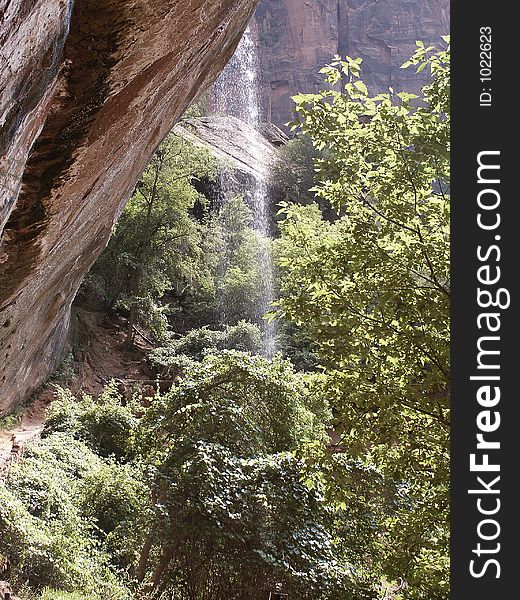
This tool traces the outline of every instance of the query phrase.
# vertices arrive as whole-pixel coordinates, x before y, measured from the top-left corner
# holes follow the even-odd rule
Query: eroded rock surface
[[[218,177],[204,178],[194,183],[195,187],[208,199],[213,206],[219,206],[232,196],[240,194],[254,211],[255,191],[260,180],[264,186],[270,205],[270,211],[274,216],[276,202],[285,199],[277,185],[277,181],[272,176],[279,159],[279,148],[288,142],[288,137],[273,124],[262,123],[258,130],[235,116],[214,115],[187,119],[173,128],[175,132],[194,144],[204,147],[216,158],[220,166]]]
[[[54,369],[63,355],[70,321],[70,307],[81,280],[107,242],[112,226],[156,147],[195,95],[209,85],[228,61],[255,6],[256,0],[84,0],[73,2],[69,0],[0,0],[0,416],[25,399]]]
[[[413,53],[417,39],[433,45],[441,42],[440,36],[449,33],[449,0],[261,0],[255,15],[262,56],[262,71],[265,111],[268,119],[279,125],[291,120],[292,106],[291,96],[301,92],[313,92],[321,87],[322,77],[319,73],[320,68],[331,61],[335,54],[363,57],[363,77],[372,93],[386,91],[390,85],[396,90],[418,91],[419,85],[413,71],[400,69],[401,64]],[[426,82],[427,73],[423,72],[421,79]]]
[[[257,179],[265,179],[269,176],[270,168],[275,162],[277,158],[277,149],[267,135],[254,129],[251,125],[233,116],[210,116],[189,119],[176,127],[175,131],[195,144],[207,147],[214,156],[232,169],[252,176]],[[274,136],[277,130],[279,140],[283,139],[283,133],[274,126],[270,128],[266,124],[266,129]],[[262,162],[258,162],[258,154],[264,158]]]

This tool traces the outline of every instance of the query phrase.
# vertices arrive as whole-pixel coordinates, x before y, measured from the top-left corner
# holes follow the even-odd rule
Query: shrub
[[[155,518],[150,520],[151,529],[141,555],[152,565],[147,575],[154,590],[190,589],[192,597],[200,600],[218,581],[218,589],[212,597],[216,599],[260,598],[263,590],[272,588],[280,581],[295,599],[328,598],[330,589],[346,592],[348,585],[347,567],[336,555],[333,520],[318,487],[311,489],[302,482],[302,464],[291,454],[304,439],[323,444],[323,428],[308,407],[311,402],[304,380],[293,369],[290,363],[278,357],[272,360],[242,352],[226,350],[206,357],[187,371],[168,393],[156,398],[139,423],[138,445],[155,498]]]
[[[107,386],[97,401],[86,395],[77,400],[69,391],[59,390],[59,398],[52,403],[47,419],[44,434],[55,431],[69,432],[78,439],[82,440],[101,455],[106,457],[112,455],[118,458],[128,457],[132,451],[132,433],[136,426],[137,420],[133,415],[131,407],[122,405],[123,400],[113,384]]]
[[[184,336],[171,342],[167,345],[153,350],[149,355],[149,360],[152,366],[160,371],[161,376],[176,377],[180,374],[186,372],[195,362],[203,360],[206,355],[215,354],[222,350],[237,350],[254,354],[259,354],[262,349],[262,334],[260,328],[255,324],[243,320],[234,325],[228,325],[222,330],[215,330],[205,327],[191,330]]]
[[[89,600],[89,598],[81,593],[77,592],[67,592],[59,591],[54,589],[46,588],[41,596],[41,600]]]
[[[171,350],[178,355],[186,355],[197,360],[201,360],[207,352],[216,349],[222,337],[222,332],[217,330],[212,330],[207,327],[203,327],[198,329],[193,329],[180,339],[174,341],[170,346]]]
[[[98,536],[103,543],[103,548],[110,557],[110,562],[115,566],[123,568],[133,564],[137,557],[138,544],[142,536],[143,525],[146,520],[147,514],[149,491],[140,479],[137,469],[128,465],[121,465],[114,463],[104,463],[88,474],[81,483],[80,492],[78,496],[82,513],[89,521],[96,524]]]
[[[107,535],[123,524],[137,522],[142,503],[142,498],[147,496],[147,490],[137,477],[137,472],[129,466],[112,463],[102,463],[99,467],[92,471],[83,479],[80,493],[82,510],[83,514],[95,521],[98,527]]]
[[[235,325],[230,325],[226,326],[219,344],[218,349],[236,350],[253,354],[260,354],[262,350],[262,336],[261,331],[258,325],[242,320]]]
[[[45,587],[85,591],[89,598],[101,598],[122,599],[128,596],[123,584],[108,567],[106,556],[93,536],[93,524],[82,513],[80,507],[80,480],[99,467],[100,459],[83,443],[62,432],[50,435],[39,443],[28,447],[23,460],[12,467],[6,484],[0,484],[0,553],[10,557],[12,582],[17,586],[22,583],[37,591]]]

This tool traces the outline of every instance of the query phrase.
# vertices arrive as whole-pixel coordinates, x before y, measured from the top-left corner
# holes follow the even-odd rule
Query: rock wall
[[[21,402],[49,375],[63,356],[70,319],[70,307],[82,279],[106,243],[114,223],[153,152],[196,94],[209,86],[229,59],[255,6],[254,0],[79,0],[0,0],[0,417]]]
[[[283,191],[279,189],[278,181],[271,177],[279,157],[279,148],[288,142],[289,138],[273,124],[263,124],[259,132],[249,124],[234,116],[211,115],[203,117],[196,117],[184,120],[174,128],[174,132],[191,142],[208,150],[219,162],[219,176],[200,179],[192,184],[208,199],[210,209],[218,209],[226,199],[236,194],[241,194],[254,211],[255,198],[254,194],[259,180],[263,181],[270,208],[268,213],[273,215],[277,212],[276,204],[285,198]],[[263,158],[260,164],[257,157],[259,153]],[[198,216],[202,218],[205,212],[201,212]]]
[[[449,33],[449,0],[261,0],[255,15],[261,51],[265,117],[279,126],[292,118],[292,95],[301,92],[313,92],[320,88],[322,80],[319,69],[331,60],[335,54],[363,57],[363,77],[371,92],[376,93],[387,90],[390,85],[397,91],[404,89],[417,92],[420,86],[410,70],[403,70],[399,67],[415,50],[415,41],[421,40],[428,44],[441,43],[440,36]],[[423,71],[422,82],[426,81],[427,73]]]
[[[285,143],[286,139],[283,134],[273,126],[273,131],[260,132],[255,130],[251,125],[233,116],[214,116],[201,117],[188,119],[174,129],[179,135],[196,144],[207,148],[211,153],[231,170],[236,171],[257,179],[266,179],[269,175],[269,167],[277,160],[277,147],[270,139],[278,133],[279,139],[279,144]],[[260,153],[264,158],[265,163],[259,164],[257,157],[258,150],[253,151],[253,146],[261,149]]]

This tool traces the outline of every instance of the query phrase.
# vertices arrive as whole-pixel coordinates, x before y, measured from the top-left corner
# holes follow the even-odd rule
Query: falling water
[[[215,85],[215,110],[217,114],[237,117],[248,124],[256,131],[260,130],[261,116],[258,55],[253,33],[248,26],[233,57]],[[253,217],[253,228],[265,238],[269,239],[269,208],[268,189],[266,179],[267,159],[252,130],[249,141],[249,145],[259,174],[252,185],[251,193]],[[274,276],[272,259],[268,245],[262,244],[259,256],[259,269],[261,276],[261,297],[257,311],[257,315],[262,324],[264,340],[264,351],[267,356],[273,356],[276,351],[276,337],[275,324],[262,318],[270,309],[274,296]],[[229,179],[222,182],[225,192],[231,192]]]

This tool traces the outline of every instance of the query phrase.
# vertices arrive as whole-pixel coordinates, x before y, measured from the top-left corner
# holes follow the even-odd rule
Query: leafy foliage
[[[214,169],[214,164],[208,152],[187,142],[172,132],[157,150],[120,217],[108,246],[94,266],[90,276],[101,286],[107,309],[122,306],[129,310],[132,324],[140,323],[148,327],[159,337],[165,333],[167,308],[157,302],[168,291],[175,298],[181,298],[189,291],[194,295],[205,292],[208,275],[201,267],[203,263],[201,256],[201,227],[189,212],[197,201],[204,201],[193,185],[194,179],[211,174]]]
[[[303,463],[292,453],[305,442],[323,444],[325,437],[323,422],[331,417],[320,399],[310,396],[305,380],[281,357],[272,360],[233,350],[223,350],[194,361],[168,393],[156,396],[144,415],[135,417],[110,385],[99,399],[75,398],[63,391],[50,411],[43,441],[31,447],[23,461],[13,468],[6,488],[1,487],[0,552],[10,554],[16,581],[26,581],[32,590],[46,588],[43,598],[74,591],[87,597],[125,598],[138,590],[144,598],[167,593],[175,598],[186,598],[187,589],[193,598],[203,600],[209,592],[214,600],[251,598],[261,600],[267,591],[281,588],[302,599],[341,600],[347,591],[353,599],[364,598],[352,574],[349,554],[338,540],[337,531],[348,526],[346,515],[340,515],[326,502],[320,485],[308,486],[303,480]],[[228,340],[241,341],[245,331],[259,331],[254,325],[244,324],[228,329]],[[113,429],[104,419],[108,414],[125,427]],[[107,431],[107,440],[100,439],[98,427]],[[124,435],[131,441],[121,446]],[[145,408],[134,405],[141,415]]]
[[[132,434],[137,422],[130,406],[122,406],[120,398],[114,383],[105,388],[98,401],[94,402],[90,396],[84,395],[80,400],[76,400],[69,391],[58,389],[58,399],[53,403],[47,419],[44,434],[49,431],[55,432],[59,431],[71,433],[75,437],[87,443],[96,452],[105,457],[112,456],[119,458],[127,457],[131,452]]]
[[[409,586],[404,594],[409,598],[445,598],[447,591],[447,552],[449,383],[449,48],[430,56],[431,49],[418,42],[417,52],[408,64],[430,69],[433,77],[420,99],[403,92],[371,96],[359,76],[361,59],[336,60],[322,70],[331,89],[318,93],[295,96],[298,119],[292,126],[311,138],[316,148],[324,154],[316,161],[317,177],[315,193],[335,207],[339,217],[332,223],[324,220],[317,206],[283,205],[282,238],[278,245],[282,297],[279,306],[282,316],[306,328],[326,370],[314,378],[314,391],[330,400],[343,447],[368,465],[374,465],[388,480],[398,483],[398,512],[380,521],[380,558],[376,562],[393,579],[404,576]],[[345,492],[336,487],[338,500]]]
[[[65,592],[48,588],[46,588],[41,596],[41,600],[88,600],[86,596],[80,593],[76,592]]]
[[[174,439],[176,451],[181,451],[183,439],[189,440],[194,434],[207,438],[211,433],[211,439],[241,455],[247,455],[249,450],[275,452],[293,449],[304,439],[312,435],[314,419],[311,412],[306,407],[307,390],[304,381],[295,374],[289,362],[278,358],[270,361],[262,357],[235,351],[224,351],[219,354],[206,356],[202,361],[194,364],[163,398],[150,408],[140,423],[141,427],[152,427],[157,441],[166,433]],[[164,452],[164,446],[158,443],[150,452]],[[202,429],[208,427],[207,433],[202,433]]]
[[[259,598],[278,583],[302,598],[327,598],[349,587],[349,570],[336,554],[336,542],[330,518],[332,514],[318,489],[311,489],[301,482],[301,465],[289,452],[306,440],[324,440],[323,426],[309,407],[308,393],[302,379],[294,373],[289,363],[278,358],[273,361],[234,351],[224,351],[218,355],[210,355],[192,366],[164,397],[157,399],[140,422],[143,453],[151,479],[156,515],[151,545],[145,547],[144,562],[155,556],[150,588],[165,589],[176,584],[192,591],[193,598],[201,598],[211,589],[215,598]],[[149,439],[156,440],[152,448],[148,443]]]
[[[121,215],[108,246],[91,270],[90,279],[100,291],[108,310],[118,309],[129,314],[128,342],[133,339],[135,326],[140,324],[159,340],[164,340],[170,325],[182,331],[199,325],[222,323],[233,325],[242,320],[259,322],[262,316],[258,311],[261,294],[261,270],[259,257],[265,253],[271,241],[252,227],[252,211],[241,196],[229,197],[220,207],[210,207],[206,199],[195,187],[196,179],[216,177],[216,163],[205,150],[198,148],[172,132],[157,151]]]
[[[310,136],[302,135],[291,140],[279,149],[278,160],[274,166],[271,176],[275,185],[281,189],[283,195],[295,202],[302,204],[308,204],[316,200],[316,196],[311,190],[314,186],[314,161],[319,158],[320,153],[313,144]]]
[[[111,564],[118,569],[128,569],[137,559],[139,548],[146,526],[147,517],[146,502],[148,495],[147,487],[141,479],[141,473],[136,465],[122,465],[106,461],[83,478],[79,495],[79,502],[82,513],[90,521],[96,524],[97,537],[110,559]]]
[[[261,256],[269,251],[270,240],[253,228],[253,213],[241,196],[228,198],[217,214],[208,221],[208,227],[213,232],[210,238],[213,244],[207,244],[204,251],[207,256],[212,257],[215,295],[215,312],[214,321],[233,325],[242,320],[259,323],[263,315],[259,314],[258,308],[261,303],[262,289],[262,261]]]
[[[149,361],[162,377],[176,377],[195,361],[199,361],[209,354],[215,354],[222,350],[237,350],[254,354],[260,354],[262,347],[262,336],[259,326],[245,321],[240,321],[235,325],[228,325],[222,330],[214,330],[207,327],[192,330],[180,338],[172,340],[169,344],[155,349],[149,355]]]
[[[23,461],[12,468],[6,485],[0,484],[0,552],[10,556],[12,573],[15,583],[28,585],[33,589],[39,590],[46,586],[71,591],[84,591],[89,598],[109,598],[115,600],[122,600],[130,597],[122,580],[110,566],[108,557],[93,535],[94,523],[80,510],[82,479],[98,470],[102,461],[82,443],[63,433],[57,433],[28,449]]]

